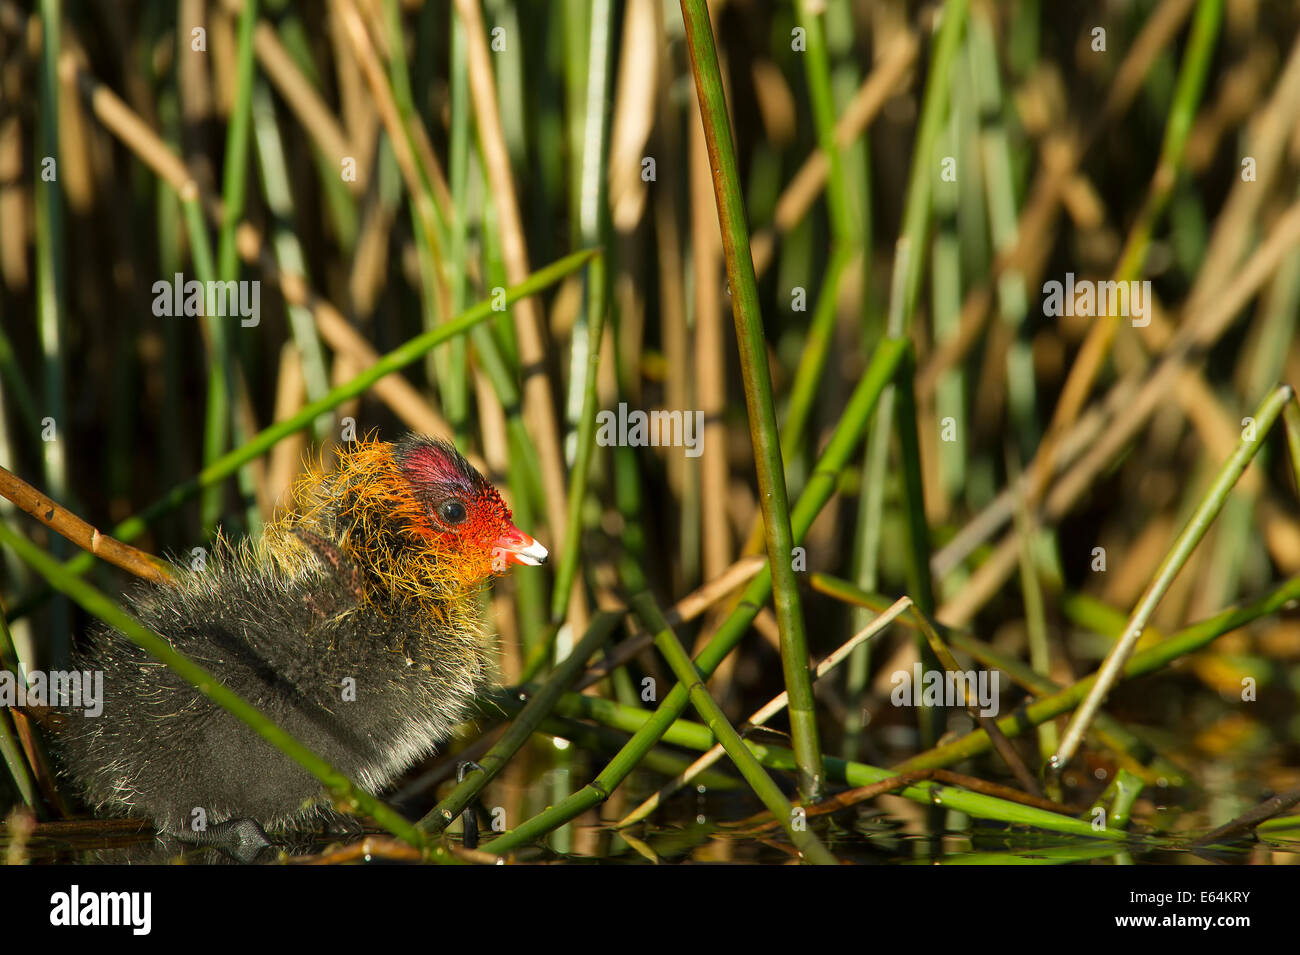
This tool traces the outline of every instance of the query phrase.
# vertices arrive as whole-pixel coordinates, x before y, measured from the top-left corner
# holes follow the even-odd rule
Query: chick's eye
[[[437,506],[437,514],[443,522],[449,525],[457,525],[464,522],[467,518],[468,514],[466,507],[462,502],[455,500],[449,500]]]

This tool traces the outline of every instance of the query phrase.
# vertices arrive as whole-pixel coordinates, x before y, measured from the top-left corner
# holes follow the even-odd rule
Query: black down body
[[[304,558],[290,571],[274,561],[256,560],[245,550],[227,550],[204,570],[178,570],[175,584],[143,586],[129,602],[135,616],[367,790],[377,793],[450,734],[486,677],[486,657],[475,613],[455,613],[413,602],[383,608],[361,598],[330,565],[316,557]],[[150,817],[160,830],[178,834],[231,819],[251,818],[271,829],[295,828],[319,816],[325,795],[319,781],[180,677],[116,631],[99,628],[75,651],[78,669],[104,671],[103,714],[92,719],[75,710],[67,714],[58,740],[64,771],[96,810]],[[477,606],[471,594],[463,603]]]

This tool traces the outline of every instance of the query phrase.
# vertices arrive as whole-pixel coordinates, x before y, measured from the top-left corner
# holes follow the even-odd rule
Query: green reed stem
[[[258,0],[245,0],[238,23],[235,92],[226,138],[226,149],[223,166],[222,217],[219,230],[216,270],[212,277],[228,284],[239,279],[239,259],[235,239],[237,227],[244,214],[247,184],[254,74],[253,33],[257,20]],[[204,443],[204,465],[208,466],[222,455],[229,446],[231,426],[238,437],[245,437],[240,416],[231,412],[240,400],[237,384],[238,352],[232,348],[226,317],[208,314],[207,321],[211,333],[212,359],[210,365],[209,404]],[[220,495],[216,488],[204,498],[202,527],[208,532],[220,517]],[[241,469],[239,483],[245,500],[253,501],[254,477],[249,469]],[[256,508],[250,504],[248,510],[251,530],[261,520]],[[209,295],[205,312],[210,312],[211,300]]]
[[[947,113],[951,78],[968,12],[968,0],[947,0],[940,13],[941,23],[935,44],[933,58],[928,70],[921,116],[918,127],[903,215],[901,240],[906,240],[911,251],[906,263],[902,289],[903,331],[910,329],[923,273],[924,253],[930,220],[932,185],[937,173],[934,147]]]
[[[7,712],[0,710],[0,753],[25,805],[43,816],[43,807],[39,801],[25,753],[19,743],[16,731]],[[3,607],[0,607],[0,673],[9,672],[15,681],[22,679],[18,658],[8,627]]]
[[[255,142],[266,203],[276,220],[272,228],[272,242],[277,260],[283,272],[309,278],[302,245],[291,227],[294,210],[289,174],[282,138],[277,125],[272,96],[266,85],[260,83],[254,87],[253,112]],[[318,400],[329,391],[329,372],[321,339],[310,309],[286,302],[287,318],[302,369],[304,387],[308,400]],[[313,434],[319,441],[326,436],[330,421],[326,415],[315,423]]]
[[[720,71],[707,6],[704,0],[682,0],[681,6],[713,178],[746,397],[773,588],[792,735],[800,766],[799,790],[806,801],[820,797],[822,772],[810,668],[797,580],[793,566],[793,539],[782,458],[748,229]]]
[[[791,386],[784,424],[780,436],[780,446],[792,455],[800,445],[818,393],[824,381],[826,364],[832,344],[841,282],[857,251],[854,246],[840,245],[835,248],[828,264]]]
[[[854,242],[855,218],[846,198],[850,193],[845,181],[844,165],[835,135],[836,111],[831,82],[829,60],[822,22],[824,5],[813,0],[797,0],[798,21],[805,31],[806,47],[803,59],[819,146],[827,158],[829,170],[826,186],[827,209],[831,227],[833,246]]]

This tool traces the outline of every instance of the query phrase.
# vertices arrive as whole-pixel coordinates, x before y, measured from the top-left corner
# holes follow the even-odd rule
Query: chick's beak
[[[514,563],[529,566],[539,566],[548,560],[548,552],[546,548],[530,536],[509,523],[506,530],[495,542],[496,551],[505,557],[507,564]]]

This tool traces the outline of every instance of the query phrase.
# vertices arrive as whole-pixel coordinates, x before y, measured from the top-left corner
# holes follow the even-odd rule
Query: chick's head
[[[473,588],[491,576],[505,573],[511,564],[535,566],[547,561],[547,549],[512,523],[512,514],[494,487],[449,444],[435,439],[413,435],[397,444],[394,457],[403,480],[410,490],[412,501],[401,508],[406,528],[416,547],[422,548],[439,568],[464,588]]]

